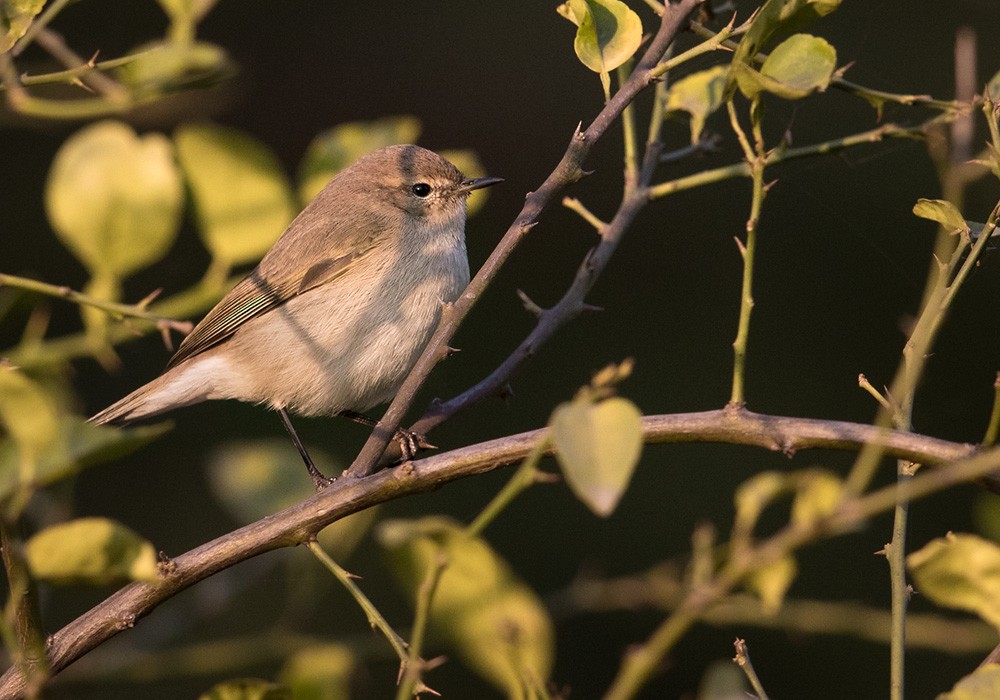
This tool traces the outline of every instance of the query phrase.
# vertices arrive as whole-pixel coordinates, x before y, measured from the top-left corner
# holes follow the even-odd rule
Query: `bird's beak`
[[[491,186],[505,181],[501,178],[495,177],[483,177],[481,178],[468,178],[463,180],[457,189],[460,192],[468,193],[475,190]]]

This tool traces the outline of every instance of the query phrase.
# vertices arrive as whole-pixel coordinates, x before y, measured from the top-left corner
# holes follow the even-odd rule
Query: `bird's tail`
[[[190,380],[195,379],[190,372],[185,372],[187,365],[182,365],[171,370],[136,390],[89,419],[91,423],[123,426],[137,420],[157,415],[173,409],[202,401],[208,398],[209,387]]]

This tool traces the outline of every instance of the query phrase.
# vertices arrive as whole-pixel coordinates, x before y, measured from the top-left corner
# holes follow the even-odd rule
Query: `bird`
[[[470,281],[465,239],[466,199],[471,192],[503,181],[495,177],[465,178],[455,166],[435,152],[413,145],[396,145],[373,151],[337,174],[287,228],[253,270],[216,304],[182,341],[161,375],[90,418],[92,423],[118,426],[207,400],[232,399],[264,405],[276,411],[303,460],[317,490],[333,482],[316,468],[292,424],[289,413],[307,416],[343,416],[373,426],[378,423],[363,413],[392,399],[437,327],[443,304],[455,301]],[[421,445],[416,436],[402,430],[398,435],[405,460]]]

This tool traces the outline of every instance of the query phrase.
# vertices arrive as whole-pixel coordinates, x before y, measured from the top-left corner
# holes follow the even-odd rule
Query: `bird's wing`
[[[371,246],[351,253],[320,259],[303,272],[289,274],[265,275],[260,266],[238,284],[212,309],[183,341],[167,365],[167,370],[222,342],[234,334],[243,324],[280,306],[289,300],[309,290],[332,281],[342,276],[362,258],[372,251],[375,246]]]

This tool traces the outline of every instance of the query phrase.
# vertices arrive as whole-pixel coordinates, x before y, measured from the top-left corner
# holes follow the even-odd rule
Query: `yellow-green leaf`
[[[691,143],[696,143],[700,137],[707,117],[713,113],[723,104],[726,79],[728,67],[723,64],[712,68],[694,73],[674,83],[669,89],[666,105],[666,112],[685,111],[691,114]]]
[[[255,678],[242,678],[224,681],[217,684],[207,691],[199,696],[199,700],[293,700],[293,695],[287,687],[266,680]]]
[[[795,497],[792,506],[791,521],[797,525],[806,525],[831,515],[841,502],[842,490],[842,481],[835,473],[816,469],[800,473]]]
[[[971,229],[959,210],[951,203],[945,200],[920,198],[913,208],[913,213],[918,217],[934,221],[951,234],[968,234]]]
[[[41,10],[46,0],[6,0],[0,4],[0,54],[5,53],[10,50],[17,41],[24,35],[36,16]]]
[[[836,49],[824,39],[806,34],[795,34],[777,46],[765,61],[759,72],[744,64],[734,64],[740,89],[750,99],[762,91],[766,91],[788,100],[800,99],[816,91],[823,91],[827,88],[836,68]]]
[[[764,509],[789,488],[789,477],[783,473],[771,471],[765,471],[755,475],[741,484],[737,489],[734,495],[736,514],[734,529],[745,535],[749,535]]]
[[[49,219],[58,236],[93,274],[121,278],[160,259],[172,245],[178,231],[183,198],[182,184],[170,143],[163,135],[154,133],[139,138],[127,124],[115,121],[102,121],[80,130],[64,143],[55,157],[46,185],[46,207]]]
[[[629,483],[641,453],[643,443],[641,414],[634,404],[623,398],[614,397],[595,404],[583,397],[561,405],[553,412],[550,423],[558,461],[571,489],[595,514],[606,517],[614,511]]]
[[[239,524],[251,523],[308,498],[316,492],[306,473],[301,458],[288,440],[276,439],[231,443],[215,449],[210,456],[208,474],[214,494]],[[318,536],[319,542],[335,560],[347,559],[376,517],[379,508],[373,507],[341,519],[322,530]],[[311,446],[310,453],[318,469],[327,476],[338,476],[346,467],[321,450]]]
[[[0,424],[16,446],[34,462],[35,458],[54,443],[58,436],[58,418],[56,404],[41,387],[16,369],[0,365]],[[9,471],[6,467],[11,465],[4,465],[4,472]]]
[[[756,569],[751,573],[746,582],[747,588],[757,594],[761,601],[765,611],[769,614],[774,614],[778,612],[787,592],[797,573],[797,566],[795,560],[792,556],[786,556],[776,561]]]
[[[24,547],[31,574],[36,578],[62,584],[77,583],[100,585],[126,580],[145,580],[152,581],[157,579],[157,555],[152,544],[124,525],[105,518],[82,518],[46,528],[29,539]]]
[[[121,82],[131,88],[140,100],[195,87],[207,87],[229,76],[235,70],[226,50],[215,44],[202,41],[184,42],[158,41],[139,46],[132,51],[136,58],[117,69],[116,76]]]
[[[468,149],[441,150],[439,154],[458,168],[463,175],[468,178],[477,177],[483,177],[489,175],[480,161],[475,151]],[[472,191],[467,200],[467,216],[472,216],[484,206],[489,196],[490,187]]]
[[[946,537],[933,540],[925,546],[907,557],[907,564],[912,574],[918,592],[940,605],[974,612],[991,624],[1000,628],[1000,547],[989,541],[974,535],[964,534],[951,534]]]
[[[1000,664],[992,663],[982,666],[960,680],[951,691],[937,695],[937,700],[995,700],[1000,697]]]
[[[641,44],[642,30],[640,17],[620,0],[570,0],[556,9],[560,14],[578,26],[573,48],[581,62],[589,69],[602,75],[602,81],[606,80],[609,72],[621,65],[633,55]]]
[[[286,660],[279,677],[281,684],[289,689],[294,700],[347,700],[350,696],[350,680],[355,664],[355,658],[350,648],[339,644],[327,644],[307,647],[299,650]]]
[[[421,123],[417,118],[409,115],[401,115],[365,122],[351,122],[338,125],[316,136],[309,145],[299,168],[298,196],[303,205],[309,202],[322,190],[332,177],[361,157],[380,148],[397,144],[415,143],[421,132]]]
[[[536,595],[482,539],[466,536],[461,525],[445,518],[437,517],[411,521],[394,520],[383,522],[377,529],[378,540],[388,553],[391,569],[403,587],[414,599],[421,584],[442,556],[446,564],[439,581],[430,611],[431,632],[454,651],[466,665],[510,696],[520,696],[524,688],[546,683],[551,670],[554,653],[554,628],[543,605]]]
[[[289,184],[275,156],[267,147],[243,132],[211,124],[184,124],[173,134],[179,158],[193,195],[200,232],[207,247],[215,258],[231,265],[256,261],[267,251],[295,215],[296,207]]]
[[[818,18],[827,15],[838,8],[841,0],[768,0],[758,11],[750,28],[742,38],[732,60],[733,64],[750,64],[756,54],[764,48],[769,41],[781,36],[786,36]]]

